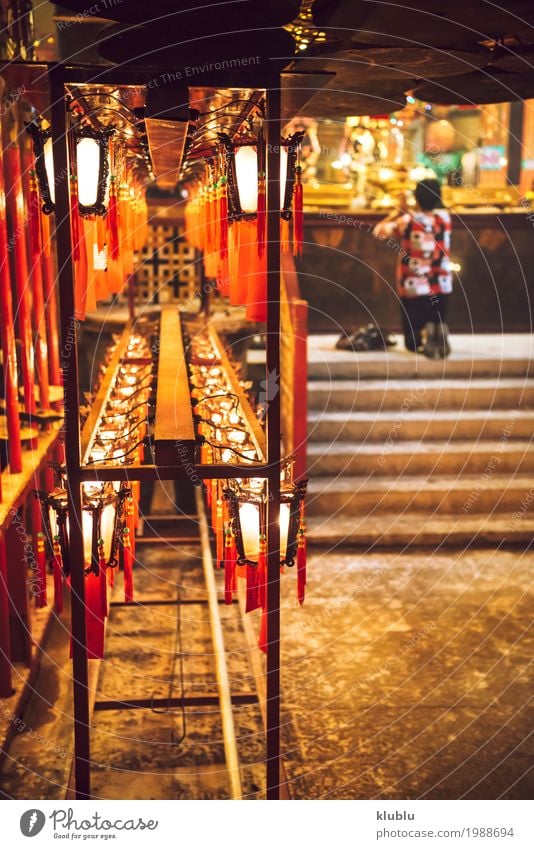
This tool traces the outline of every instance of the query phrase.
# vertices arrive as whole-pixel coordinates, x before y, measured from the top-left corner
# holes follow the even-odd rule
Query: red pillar
[[[41,243],[40,222],[41,217],[39,196],[37,190],[36,178],[32,173],[34,166],[33,153],[28,148],[29,140],[24,146],[22,157],[22,183],[25,202],[25,209],[27,244],[27,253],[30,264],[30,271],[33,329],[34,352],[37,382],[39,387],[40,401],[39,406],[44,409],[49,409],[49,385],[47,340],[43,290],[43,276],[41,260],[42,247]]]
[[[6,146],[4,158],[4,172],[9,239],[8,249],[12,259],[12,266],[17,300],[15,312],[21,346],[21,357],[24,392],[24,404],[27,412],[35,414],[36,408],[34,393],[34,360],[32,344],[31,308],[28,267],[26,249],[24,203],[21,176],[21,158],[18,143],[15,138]]]
[[[8,446],[9,463],[11,472],[18,473],[22,471],[22,457],[20,435],[20,424],[18,404],[18,382],[11,282],[8,247],[2,154],[0,150],[0,313],[1,317],[0,326],[0,336],[3,354],[4,376],[4,394],[9,441]]]

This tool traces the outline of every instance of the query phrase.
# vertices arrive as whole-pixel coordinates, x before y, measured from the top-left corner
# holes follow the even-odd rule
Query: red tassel
[[[111,589],[115,586],[115,568],[110,568],[107,570],[108,578],[108,584]]]
[[[235,580],[235,570],[236,566],[235,555],[235,548],[233,544],[233,536],[232,532],[229,528],[226,533],[224,551],[225,586],[225,592],[224,599],[226,605],[231,605],[233,600],[233,595]]]
[[[216,534],[216,568],[219,569],[223,567],[223,561],[226,561],[226,549],[227,541],[225,538],[225,534],[223,522],[223,507],[221,499],[217,500],[216,515],[216,526],[215,530]]]
[[[78,205],[77,184],[75,177],[71,175],[70,188],[71,220],[72,236],[72,253],[73,259],[77,261],[80,260],[81,255],[80,251],[81,231],[81,225]]]
[[[280,241],[281,249],[282,253],[290,253],[290,233],[289,220],[286,218],[282,218],[280,224]]]
[[[306,560],[307,560],[305,525],[302,521],[299,528],[298,537],[297,560],[297,595],[299,604],[302,605],[304,601],[307,576]]]
[[[53,544],[53,559],[52,563],[53,567],[54,589],[54,609],[57,614],[61,614],[63,610],[63,575],[61,551],[58,538],[56,537]]]
[[[268,644],[267,621],[267,609],[265,608],[262,612],[258,644],[259,649],[265,653],[267,653]]]
[[[304,235],[303,222],[303,189],[301,179],[301,167],[297,166],[295,170],[294,206],[293,215],[293,251],[294,255],[302,255],[303,239]]]
[[[101,610],[103,616],[108,617],[107,579],[106,571],[106,562],[103,547],[103,540],[99,539],[99,580],[100,588]]]
[[[108,207],[108,217],[110,249],[110,258],[115,261],[119,259],[119,211],[117,195],[117,190],[114,177],[110,177],[110,191]]]
[[[91,572],[86,576],[85,585],[86,629],[87,655],[89,659],[99,659],[103,658],[104,652],[104,618],[101,608],[100,583],[100,577]]]
[[[136,544],[135,532],[136,526],[136,517],[135,502],[132,496],[129,496],[126,502],[126,521],[129,531],[130,548],[132,556],[132,564],[135,560]],[[140,457],[140,465],[144,461]]]
[[[257,609],[260,606],[258,598],[258,584],[257,567],[247,564],[246,569],[246,611],[247,613]]]
[[[227,188],[227,181],[225,175],[221,179],[219,194],[219,248],[220,256],[224,261],[228,256],[228,211]]]
[[[130,543],[130,533],[128,527],[125,527],[123,531],[123,558],[124,580],[124,599],[127,604],[133,602],[133,556]]]
[[[257,572],[258,602],[260,607],[265,608],[266,606],[266,584],[267,578],[266,555],[265,553],[266,549],[265,535],[260,535],[260,548],[258,560]]]
[[[258,189],[257,214],[257,235],[258,255],[261,259],[265,253],[266,231],[266,199],[265,176],[260,174]]]
[[[37,532],[36,553],[38,591],[36,595],[36,606],[39,608],[46,606],[47,600],[46,571],[45,534],[41,531]]]
[[[29,188],[29,213],[30,231],[31,251],[33,262],[39,257],[41,250],[41,217],[39,197],[36,178],[34,171],[30,171]]]
[[[232,588],[233,592],[237,592],[238,588],[238,577],[237,554],[237,550],[234,533],[232,531],[231,538],[231,557],[234,564],[234,575],[233,579]]]

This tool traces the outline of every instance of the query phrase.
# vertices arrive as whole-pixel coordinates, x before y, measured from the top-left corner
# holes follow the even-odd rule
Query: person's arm
[[[390,214],[380,221],[373,229],[373,236],[380,239],[384,239],[394,234],[397,229],[397,223],[402,217],[398,210],[393,210]]]

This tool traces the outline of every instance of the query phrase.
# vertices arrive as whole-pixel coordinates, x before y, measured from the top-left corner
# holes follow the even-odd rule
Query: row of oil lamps
[[[205,464],[215,463],[245,465],[264,461],[260,448],[254,437],[254,429],[241,403],[241,392],[237,393],[214,340],[209,331],[201,331],[191,337],[189,348],[189,372],[197,432],[200,442],[200,462]],[[259,578],[250,573],[265,570],[266,531],[268,492],[265,478],[236,478],[205,480],[212,525],[216,541],[216,565],[227,567],[228,558],[235,559],[235,575],[243,574],[249,582]],[[306,564],[304,504],[307,481],[293,482],[293,461],[289,458],[283,464],[281,475],[280,521],[280,567],[297,565],[298,583],[297,594],[300,604],[304,599],[306,576]],[[225,596],[228,603],[233,599],[227,588]],[[255,609],[249,606],[247,593],[247,609]]]

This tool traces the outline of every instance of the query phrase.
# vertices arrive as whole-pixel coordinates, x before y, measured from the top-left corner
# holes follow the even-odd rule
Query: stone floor
[[[310,558],[310,587],[304,608],[295,609],[291,589],[285,581],[283,663],[285,752],[291,793],[294,798],[382,798],[424,798],[527,799],[534,793],[534,741],[532,737],[533,631],[532,552],[489,550],[485,550],[364,554],[317,552]]]
[[[531,798],[534,792],[532,722],[533,597],[532,592],[533,551],[487,549],[481,550],[382,551],[371,554],[317,550],[310,554],[308,598],[301,609],[295,603],[295,575],[288,570],[283,577],[283,748],[291,796],[296,799],[405,798]],[[185,740],[181,741],[182,717],[173,713],[157,714],[149,710],[97,712],[93,717],[93,792],[100,798],[227,798],[228,790],[218,713],[205,709],[187,711]],[[0,794],[5,798],[64,798],[72,751],[69,647],[65,618],[56,621],[50,632],[40,674],[24,718],[26,726],[12,741],[0,773]],[[176,607],[144,607],[134,609],[114,608],[107,637],[107,657],[99,672],[98,699],[168,694],[176,639]],[[140,550],[142,566],[136,573],[137,598],[202,598],[204,591],[197,548],[180,551],[153,546]],[[206,607],[193,605],[182,608],[185,692],[216,692]],[[257,798],[264,790],[264,745],[258,708],[247,706],[234,711],[246,798]],[[221,608],[232,690],[243,693],[253,685],[237,608]],[[176,674],[174,692],[181,688]]]

